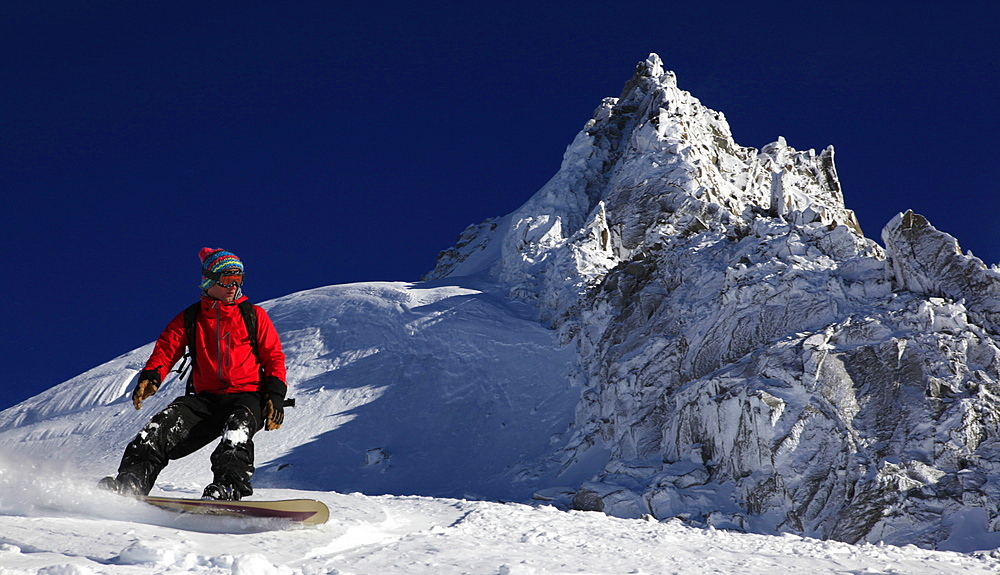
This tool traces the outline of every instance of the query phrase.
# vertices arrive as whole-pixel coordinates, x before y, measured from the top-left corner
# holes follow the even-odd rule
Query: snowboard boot
[[[138,481],[132,476],[125,474],[120,474],[116,477],[108,476],[101,479],[98,483],[98,488],[120,495],[134,497],[140,497],[145,495]]]
[[[212,483],[205,488],[202,495],[202,499],[228,501],[239,501],[241,498],[241,492],[233,486],[221,483]]]

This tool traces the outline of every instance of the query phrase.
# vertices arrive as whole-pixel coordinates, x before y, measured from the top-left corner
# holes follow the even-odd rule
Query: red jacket
[[[260,365],[253,352],[246,326],[237,304],[248,298],[242,297],[230,305],[212,298],[203,297],[195,326],[196,350],[192,381],[196,393],[204,392],[217,394],[261,391],[262,378],[273,376],[282,382],[286,381],[285,359],[278,334],[266,311],[254,305],[257,316],[258,346]],[[183,310],[168,325],[158,339],[145,368],[157,371],[163,381],[172,367],[184,355],[187,343]]]

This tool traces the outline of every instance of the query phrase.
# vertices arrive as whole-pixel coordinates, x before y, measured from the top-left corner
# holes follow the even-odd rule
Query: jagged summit
[[[830,146],[820,154],[793,150],[782,137],[760,151],[735,144],[724,115],[702,105],[696,98],[678,88],[674,73],[664,71],[659,56],[652,54],[638,68],[619,98],[606,98],[566,150],[560,171],[538,192],[510,216],[469,228],[457,246],[443,253],[429,278],[470,275],[486,270],[519,297],[534,297],[540,292],[558,292],[541,306],[544,317],[558,323],[574,300],[560,288],[568,277],[579,279],[571,290],[578,292],[597,281],[609,269],[669,237],[706,230],[721,232],[744,225],[763,212],[800,224],[847,225],[859,238],[863,236],[854,214],[845,208]]]

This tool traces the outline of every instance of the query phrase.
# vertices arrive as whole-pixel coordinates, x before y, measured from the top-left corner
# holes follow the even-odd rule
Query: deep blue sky
[[[256,302],[323,285],[372,280],[418,280],[467,225],[513,211],[557,172],[563,151],[605,96],[617,96],[639,62],[655,51],[687,90],[709,107],[725,113],[738,144],[760,148],[781,135],[796,149],[834,147],[847,205],[855,210],[868,236],[880,241],[880,229],[897,212],[913,208],[989,263],[1000,263],[997,204],[1000,3],[989,0],[970,2],[465,2],[36,2],[0,3],[0,270],[6,328],[0,337],[0,409],[155,339],[170,318],[198,296],[198,250],[203,246],[224,247],[240,254],[248,269],[246,293]]]

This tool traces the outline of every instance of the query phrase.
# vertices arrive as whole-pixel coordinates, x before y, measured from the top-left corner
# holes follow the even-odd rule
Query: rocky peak
[[[768,532],[789,531],[817,537],[936,545],[951,536],[952,529],[1000,529],[1000,415],[995,398],[1000,397],[1000,275],[959,250],[956,241],[913,213],[900,214],[884,230],[885,250],[864,235],[852,211],[845,207],[832,149],[797,151],[781,138],[759,150],[736,145],[724,116],[683,91],[655,54],[639,64],[620,97],[605,99],[565,152],[561,168],[549,182],[513,214],[466,230],[460,245],[444,253],[431,277],[489,274],[516,298],[534,302],[543,320],[558,328],[578,352],[572,382],[582,390],[576,422],[556,464],[565,471],[604,457],[604,469],[586,484],[572,486],[606,512],[626,516],[682,517],[697,523]]]
[[[513,297],[537,300],[542,317],[557,325],[574,316],[579,297],[599,282],[609,269],[673,237],[706,230],[726,234],[743,227],[761,215],[771,215],[803,226],[818,223],[831,228],[844,223],[859,239],[864,237],[851,210],[845,209],[831,146],[819,154],[794,150],[781,138],[760,151],[735,144],[724,115],[704,106],[688,92],[678,89],[675,74],[663,70],[659,56],[652,54],[640,64],[618,98],[606,98],[566,150],[559,172],[519,209],[502,220],[467,229],[457,246],[443,253],[429,279],[486,272],[509,287]]]

